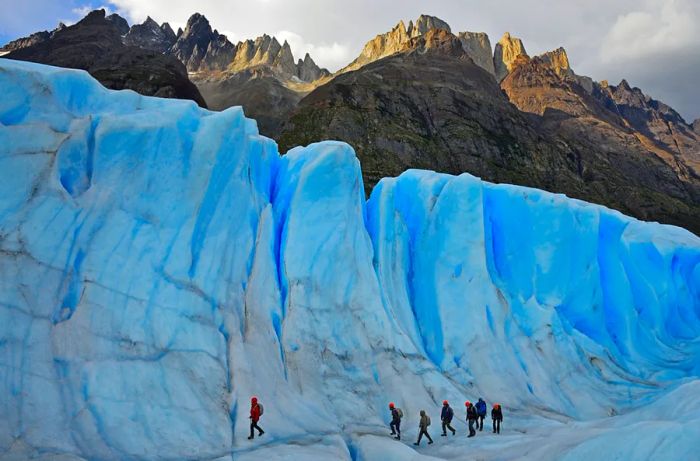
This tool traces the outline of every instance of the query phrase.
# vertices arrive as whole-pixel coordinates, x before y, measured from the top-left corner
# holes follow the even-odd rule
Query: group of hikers
[[[487,413],[487,406],[485,401],[481,397],[475,405],[468,401],[465,402],[466,412],[466,418],[469,428],[469,433],[468,437],[474,437],[476,434],[476,430],[483,431],[483,423]],[[398,440],[400,440],[401,434],[401,421],[403,417],[403,411],[392,402],[388,404],[391,412],[391,424],[390,422],[391,434]],[[447,436],[448,429],[456,436],[456,431],[451,424],[454,415],[454,411],[447,400],[444,400],[441,414],[442,432],[441,436]],[[424,435],[428,440],[428,444],[432,444],[433,441],[428,431],[431,421],[425,410],[420,410],[419,432],[417,441],[413,444],[419,446]],[[500,434],[501,423],[503,420],[503,413],[500,404],[495,403],[491,411],[491,416],[493,424],[493,433]]]
[[[484,420],[487,414],[487,404],[480,397],[475,405],[469,401],[465,401],[466,413],[466,419],[468,423],[469,431],[468,437],[474,437],[477,429],[482,432]],[[249,440],[254,439],[254,431],[258,430],[258,436],[262,436],[265,432],[258,424],[264,410],[262,404],[258,402],[257,397],[252,397],[250,413],[250,433]],[[456,436],[456,430],[450,425],[455,414],[448,401],[444,399],[441,413],[442,431],[442,436],[447,436],[448,429]],[[401,437],[401,421],[404,413],[392,401],[389,405],[392,419],[390,425],[391,433],[398,441]],[[413,445],[419,446],[424,435],[428,440],[428,444],[432,444],[433,440],[428,432],[431,421],[425,410],[420,410],[419,433],[417,441]],[[503,414],[500,404],[495,403],[491,411],[491,416],[493,424],[493,433],[500,434],[500,427],[503,420]]]

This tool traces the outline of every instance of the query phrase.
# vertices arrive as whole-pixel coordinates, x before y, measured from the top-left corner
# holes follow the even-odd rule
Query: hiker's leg
[[[442,435],[445,436],[446,434],[446,427],[447,425],[445,421],[443,419],[442,424]]]
[[[255,422],[251,420],[250,429],[250,434],[249,438],[254,438],[254,432]]]
[[[401,432],[400,427],[401,422],[400,420],[395,424],[396,428],[396,431],[398,436],[400,437]]]
[[[420,429],[418,438],[417,443],[418,444],[420,444],[420,442],[422,438],[424,431],[423,429]]]
[[[395,430],[395,423],[392,421],[390,424],[391,431],[391,435],[395,435],[396,431]]]
[[[426,436],[429,441],[430,442],[432,443],[433,441],[431,437],[427,431],[426,429],[425,434]]]

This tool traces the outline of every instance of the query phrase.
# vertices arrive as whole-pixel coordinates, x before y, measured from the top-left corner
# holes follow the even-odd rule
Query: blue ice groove
[[[535,189],[487,183],[467,174],[455,176],[415,170],[379,182],[365,202],[359,163],[349,145],[332,141],[297,148],[280,157],[274,142],[261,136],[239,107],[213,114],[189,102],[142,97],[130,91],[108,92],[85,73],[0,59],[0,83],[6,95],[0,106],[0,218],[0,456],[18,448],[90,459],[217,459],[247,448],[247,397],[256,393],[265,404],[265,429],[273,442],[315,433],[339,433],[359,422],[378,428],[387,416],[383,395],[400,401],[406,415],[433,406],[436,397],[498,399],[510,408],[543,417],[555,413],[584,421],[637,410],[637,406],[668,395],[700,376],[700,239],[682,228],[638,221],[608,209]],[[676,440],[677,450],[689,449],[693,425]],[[364,450],[348,437],[350,454]]]

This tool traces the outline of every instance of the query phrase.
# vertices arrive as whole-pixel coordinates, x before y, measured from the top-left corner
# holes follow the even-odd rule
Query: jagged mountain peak
[[[406,32],[413,37],[422,35],[433,29],[440,29],[448,31],[446,32],[451,32],[450,26],[444,21],[434,16],[421,14],[418,18]]]
[[[125,35],[123,40],[126,45],[133,46],[137,46],[142,48],[164,53],[170,50],[176,42],[177,38],[168,24],[159,25],[154,19],[148,16],[144,22],[132,26]]]
[[[341,73],[354,70],[367,64],[400,51],[405,50],[405,45],[410,39],[418,37],[425,34],[431,30],[443,30],[451,34],[451,29],[447,23],[436,17],[427,15],[422,15],[414,22],[410,20],[407,27],[402,19],[389,31],[379,35],[367,42],[359,56],[347,66],[338,72]]]
[[[495,47],[494,54],[494,66],[497,80],[500,81],[512,70],[517,58],[521,56],[526,59],[529,58],[521,39],[512,36],[509,32],[506,31]]]

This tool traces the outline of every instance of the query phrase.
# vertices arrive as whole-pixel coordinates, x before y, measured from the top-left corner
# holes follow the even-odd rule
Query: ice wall
[[[215,114],[188,102],[141,97],[133,92],[109,92],[83,72],[0,60],[0,255],[0,459],[20,459],[27,453],[106,459],[211,459],[248,454],[247,427],[248,398],[255,393],[265,404],[265,435],[275,444],[312,434],[326,439],[317,452],[348,459],[362,452],[351,435],[373,431],[387,422],[386,401],[398,401],[409,416],[446,398],[458,401],[482,395],[530,413],[585,419],[623,411],[700,374],[700,239],[682,229],[637,221],[603,208],[531,189],[488,184],[468,175],[455,177],[417,170],[381,182],[365,204],[359,163],[349,145],[329,141],[278,155],[275,143],[258,135],[256,125],[237,108]]]

